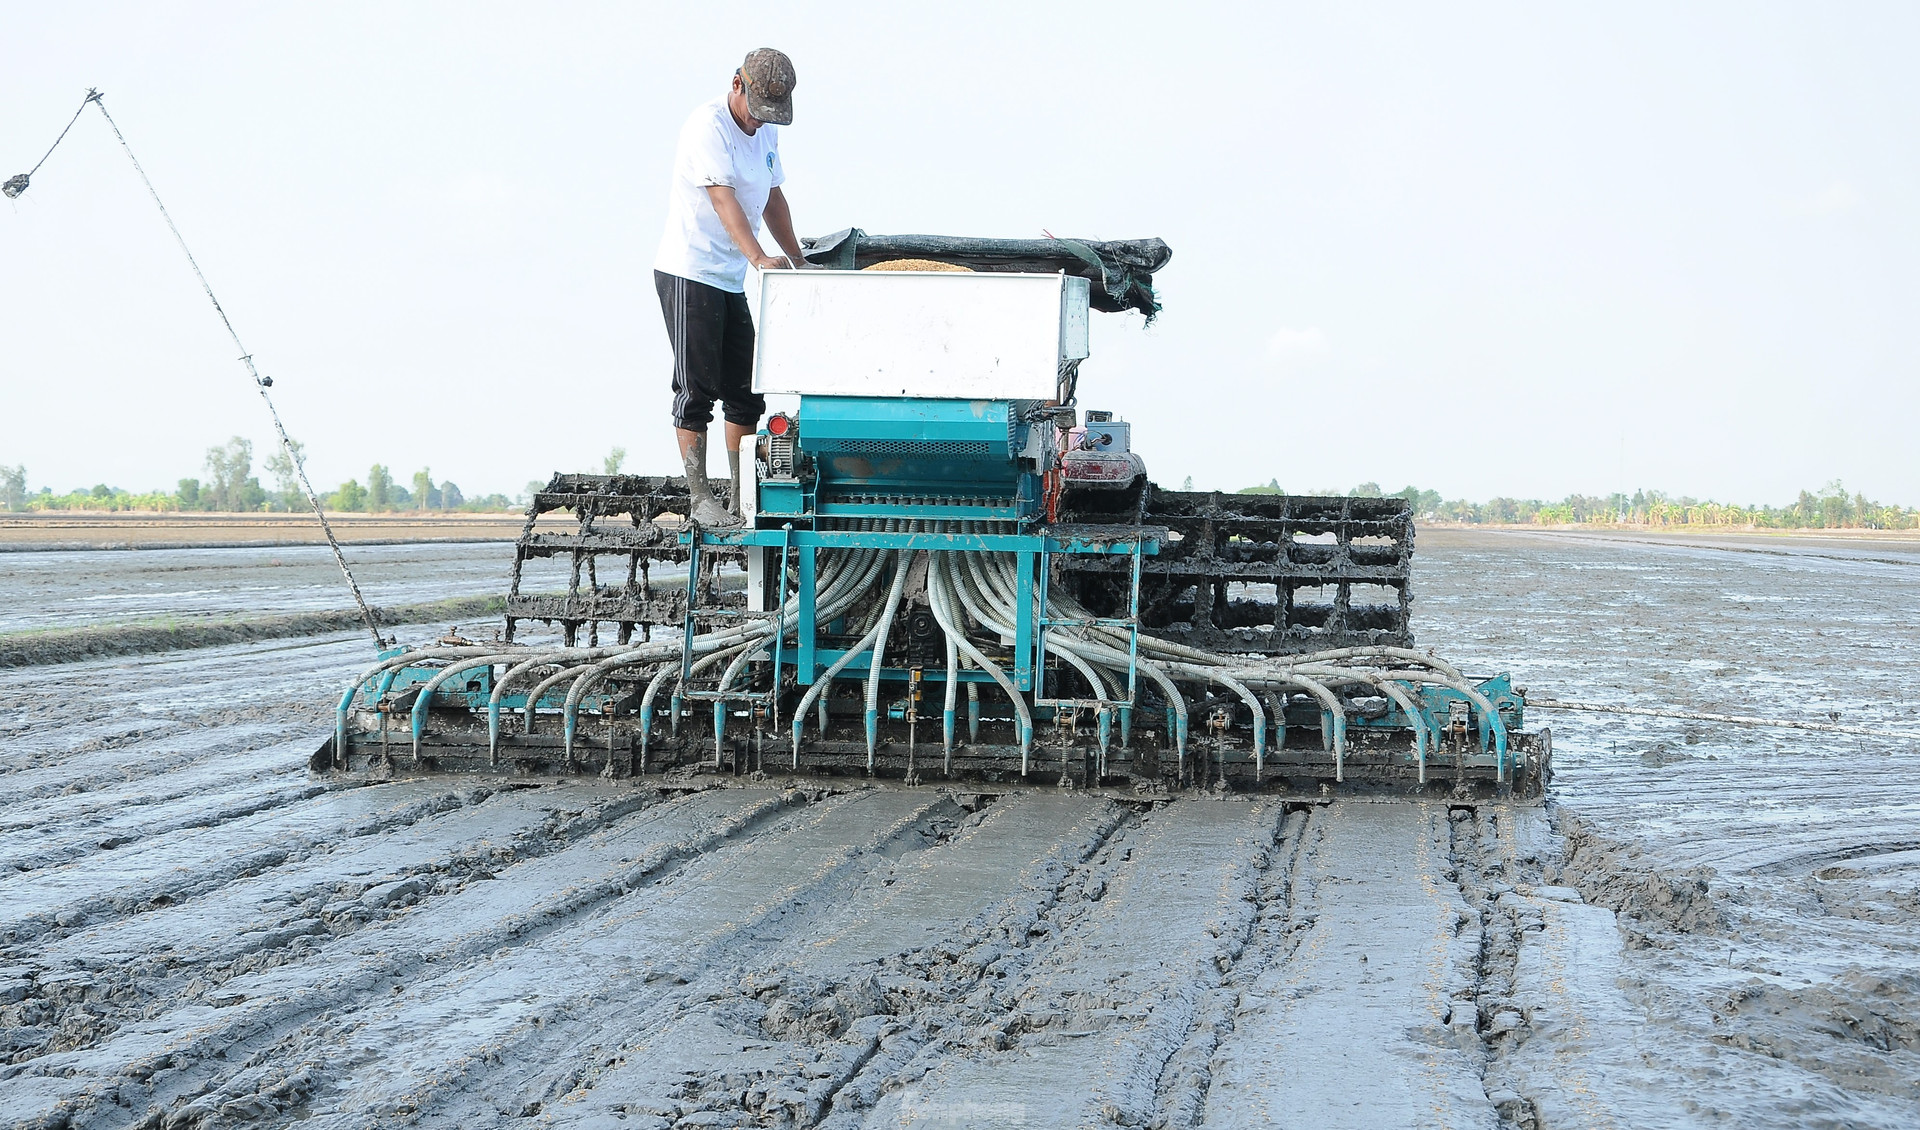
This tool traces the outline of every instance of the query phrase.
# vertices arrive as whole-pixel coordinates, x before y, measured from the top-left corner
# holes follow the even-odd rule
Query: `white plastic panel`
[[[746,611],[767,611],[767,557],[770,547],[758,546],[746,546],[744,550],[747,567]]]
[[[1073,276],[1063,276],[1061,335],[1060,355],[1063,360],[1079,360],[1090,356],[1090,281],[1084,278]]]
[[[975,399],[1049,399],[1055,395],[1063,346],[1069,339],[1064,307],[1076,296],[1084,303],[1085,288],[1066,288],[1064,275],[963,272],[883,272],[790,270],[765,272],[761,277],[754,388],[763,393]]]

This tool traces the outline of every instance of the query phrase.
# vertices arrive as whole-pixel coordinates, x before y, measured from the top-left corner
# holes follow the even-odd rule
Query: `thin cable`
[[[241,354],[240,359],[253,379],[267,407],[288,459],[324,532],[338,565],[379,650],[390,645],[382,636],[377,618],[365,599],[345,559],[340,545],[306,474],[303,457],[294,447],[268,391],[273,380],[260,374],[193,256],[178,228],[121,131],[104,107],[103,95],[91,90],[87,101],[95,104],[106,119],[151,195],[212,304]]]
[[[70,130],[88,103],[99,102],[104,96],[96,89],[90,88],[87,95],[74,114],[67,125],[39,161],[28,173],[29,177],[38,172]]]
[[[60,134],[35,166],[26,173],[17,175],[9,179],[0,189],[9,198],[15,198],[24,193],[29,186],[31,177],[37,173],[68,133],[88,103],[99,101],[102,96],[97,90],[90,88],[85,98]]]

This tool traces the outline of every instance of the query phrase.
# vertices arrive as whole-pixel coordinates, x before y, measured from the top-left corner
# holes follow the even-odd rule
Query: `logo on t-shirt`
[[[775,153],[769,152],[766,156],[766,162],[769,172],[773,170],[775,162]]]

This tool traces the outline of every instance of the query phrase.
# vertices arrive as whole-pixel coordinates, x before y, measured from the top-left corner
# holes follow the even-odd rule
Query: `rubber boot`
[[[708,528],[724,528],[739,525],[742,519],[730,512],[713,497],[706,473],[707,437],[702,433],[684,452],[683,459],[688,486],[690,505],[690,519],[701,526]]]
[[[744,515],[741,504],[743,487],[741,469],[741,451],[737,448],[731,448],[727,452],[731,476],[732,488],[729,505],[729,509],[736,521],[744,522]]]

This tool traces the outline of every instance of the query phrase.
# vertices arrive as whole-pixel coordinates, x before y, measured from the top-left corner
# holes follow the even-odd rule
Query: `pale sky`
[[[677,126],[758,45],[785,49],[797,68],[796,120],[780,141],[799,229],[999,236],[1164,237],[1172,247],[1161,320],[1098,315],[1081,404],[1123,414],[1156,480],[1224,490],[1274,480],[1291,490],[1414,483],[1459,498],[1655,488],[1730,501],[1783,501],[1834,478],[1884,500],[1920,504],[1920,342],[1920,9],[1910,5],[1214,5],[56,4],[0,4],[0,178],[32,167],[90,86],[100,87],[274,390],[323,490],[385,461],[402,480],[424,464],[468,493],[515,492],[554,469],[592,469],[618,443],[635,471],[672,471],[667,350],[651,276]],[[200,469],[204,448],[241,433],[266,453],[271,428],[232,347],[104,121],[89,110],[19,201],[0,201],[0,464],[25,463],[32,485],[163,487]]]

